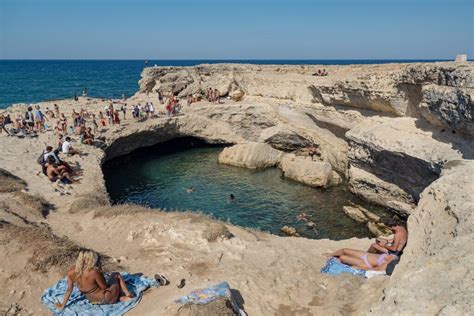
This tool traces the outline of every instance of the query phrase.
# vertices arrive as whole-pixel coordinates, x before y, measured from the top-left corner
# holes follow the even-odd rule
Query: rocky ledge
[[[0,243],[1,251],[11,258],[8,264],[1,263],[0,278],[10,291],[2,290],[0,304],[16,302],[40,315],[42,311],[37,305],[40,288],[52,283],[68,262],[56,262],[57,253],[50,254],[33,241],[39,235],[54,243],[51,247],[71,254],[76,246],[93,248],[133,272],[151,273],[157,264],[176,279],[186,274],[195,288],[225,278],[243,293],[246,311],[259,315],[369,313],[468,315],[472,298],[468,280],[472,280],[474,188],[472,93],[473,63],[412,64],[351,66],[330,66],[328,77],[312,76],[318,66],[204,65],[193,67],[154,67],[143,70],[139,91],[128,103],[157,101],[157,93],[202,96],[208,87],[218,88],[223,97],[229,96],[222,105],[201,101],[184,108],[181,115],[169,118],[165,116],[140,122],[129,119],[119,126],[110,126],[101,136],[104,148],[82,147],[86,155],[69,162],[84,169],[83,181],[61,197],[37,174],[36,157],[45,144],[55,144],[51,133],[40,134],[37,140],[0,137],[0,144],[5,150],[0,159],[0,166],[23,180],[16,179],[13,191],[0,191],[4,201],[0,226],[1,237],[11,243]],[[366,248],[369,240],[321,241],[277,237],[190,215],[157,212],[131,206],[110,206],[101,169],[102,162],[130,153],[135,149],[183,136],[193,136],[208,142],[229,145],[220,155],[220,161],[248,168],[279,167],[287,177],[315,186],[329,186],[346,180],[352,192],[371,202],[382,205],[401,218],[408,218],[409,241],[405,252],[392,277],[364,281],[353,277],[328,278],[318,272],[324,261],[318,253],[340,247]],[[157,310],[171,315],[172,301],[181,293],[165,289],[148,301],[146,296],[134,314],[151,314]],[[79,102],[68,100],[56,101],[61,108],[85,108],[98,113],[108,101],[81,98]],[[32,204],[35,211],[48,205],[49,214],[31,214],[31,200],[18,193],[27,185],[29,195],[41,195],[43,199]],[[346,208],[345,212],[370,223],[377,221],[369,213]],[[30,291],[18,294],[19,287],[12,280],[22,271]],[[48,265],[53,272],[38,274],[36,267]],[[319,151],[310,159],[308,152],[309,145],[315,145]],[[6,110],[16,115],[24,111],[20,105]],[[236,236],[228,241],[226,231]],[[117,241],[117,231],[120,226],[121,236]],[[261,295],[271,287],[272,293]],[[239,94],[238,102],[230,100]],[[44,107],[53,103],[40,103]]]

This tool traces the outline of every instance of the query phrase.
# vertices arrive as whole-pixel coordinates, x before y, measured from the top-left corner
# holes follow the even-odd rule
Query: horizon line
[[[442,58],[352,58],[332,59],[324,58],[320,59],[316,58],[315,59],[309,58],[241,58],[182,58],[175,59],[167,58],[160,59],[146,58],[113,58],[109,59],[101,58],[70,58],[72,59],[64,58],[0,58],[0,61],[72,61],[151,61],[214,61],[212,60],[221,61],[287,61],[347,61],[392,61],[419,61],[423,60],[430,61],[454,61],[454,59]],[[472,59],[468,59],[468,61],[473,61]]]

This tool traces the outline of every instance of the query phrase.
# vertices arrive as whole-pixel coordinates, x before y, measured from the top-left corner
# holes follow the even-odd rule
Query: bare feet
[[[121,296],[119,300],[121,302],[125,302],[130,300],[134,297],[125,296]]]

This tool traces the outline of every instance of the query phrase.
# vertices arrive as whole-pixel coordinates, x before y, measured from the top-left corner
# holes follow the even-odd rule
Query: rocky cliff
[[[248,127],[250,132],[242,138],[253,141],[264,141],[271,144],[275,149],[292,150],[291,139],[304,140],[307,147],[310,139],[320,145],[323,150],[323,160],[329,162],[335,170],[347,177],[353,192],[370,201],[383,205],[404,216],[410,213],[418,201],[421,191],[439,177],[443,165],[449,160],[474,157],[471,141],[474,137],[474,102],[472,98],[474,87],[474,65],[470,63],[420,63],[406,64],[327,66],[329,75],[324,77],[314,75],[321,66],[270,66],[225,64],[217,65],[201,65],[193,67],[158,67],[146,68],[142,74],[139,93],[160,91],[165,95],[175,94],[183,97],[188,95],[203,96],[208,88],[217,88],[222,96],[244,95],[244,102],[270,105],[277,109],[276,117],[268,122],[268,132],[257,131]],[[254,121],[260,126],[262,121],[248,115],[245,120],[239,120],[242,125]],[[284,147],[274,141],[283,138],[288,140]],[[259,140],[251,136],[260,134]],[[270,132],[279,129],[278,133]]]
[[[156,273],[163,269],[175,282],[186,276],[188,290],[225,279],[242,292],[248,313],[258,315],[361,314],[395,314],[464,315],[472,312],[472,292],[474,188],[472,94],[473,63],[431,63],[419,64],[349,66],[331,66],[327,77],[312,76],[319,66],[205,65],[193,67],[158,67],[144,69],[140,91],[127,102],[132,103],[156,101],[155,91],[159,89],[165,94],[201,94],[208,87],[218,88],[222,96],[245,95],[241,102],[226,100],[224,104],[199,103],[184,107],[181,115],[169,118],[164,115],[142,122],[129,118],[120,125],[109,126],[101,135],[102,148],[82,146],[85,155],[65,158],[74,166],[83,170],[82,180],[69,190],[61,192],[43,177],[37,175],[38,167],[34,162],[45,144],[55,144],[53,133],[40,133],[37,139],[0,137],[0,146],[5,149],[0,158],[0,167],[23,179],[15,191],[1,191],[0,227],[0,249],[10,259],[0,263],[0,281],[7,285],[0,290],[0,311],[16,302],[32,314],[43,314],[38,298],[42,290],[57,280],[70,262],[57,262],[58,256],[71,259],[79,247],[94,248],[132,272]],[[130,205],[110,206],[106,199],[105,185],[100,166],[103,161],[127,154],[140,147],[149,146],[180,136],[192,136],[214,143],[234,145],[222,153],[222,162],[248,167],[278,166],[291,178],[317,187],[335,183],[339,175],[345,177],[351,190],[363,198],[386,207],[402,217],[408,217],[409,240],[405,252],[391,277],[365,280],[350,276],[335,278],[318,273],[325,260],[319,253],[343,247],[366,249],[371,241],[354,239],[338,241],[283,238],[221,223],[195,215],[157,212]],[[155,291],[145,297],[133,314],[176,314],[167,310],[183,292],[173,286]],[[108,105],[108,100],[80,99],[77,103],[69,100],[54,101],[66,112],[83,108],[96,113]],[[38,272],[31,264],[39,261],[49,264],[47,272]],[[24,114],[24,107],[18,106],[5,110],[14,117]],[[318,144],[318,154],[310,160],[307,149],[310,144]],[[48,246],[38,236],[57,243],[52,253],[43,250]],[[40,103],[42,108],[54,106],[52,102]],[[12,185],[0,178],[2,184],[10,190]],[[164,105],[156,105],[157,112],[164,111]],[[43,199],[33,199],[29,196],[43,195]],[[116,238],[119,226],[122,233]]]
[[[378,112],[383,115],[421,117],[433,124],[452,131],[474,136],[474,65],[470,63],[422,63],[413,64],[360,65],[340,66],[271,66],[229,64],[211,65],[201,65],[193,67],[153,67],[144,69],[140,83],[140,92],[151,92],[160,90],[165,95],[174,94],[185,96],[192,94],[204,95],[207,88],[217,88],[222,96],[230,96],[241,93],[246,97],[261,97],[309,104],[336,107],[342,106]],[[316,70],[326,67],[330,75],[323,77],[315,76]]]

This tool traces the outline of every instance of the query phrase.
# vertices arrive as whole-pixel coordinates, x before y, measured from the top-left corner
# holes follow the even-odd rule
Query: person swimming
[[[192,186],[186,189],[187,193],[191,193],[194,192],[195,188]]]
[[[232,194],[231,193],[228,199],[228,203],[234,203],[236,200],[234,195]]]
[[[307,216],[307,214],[303,212],[296,216],[297,221],[303,220],[307,222],[308,221]]]

